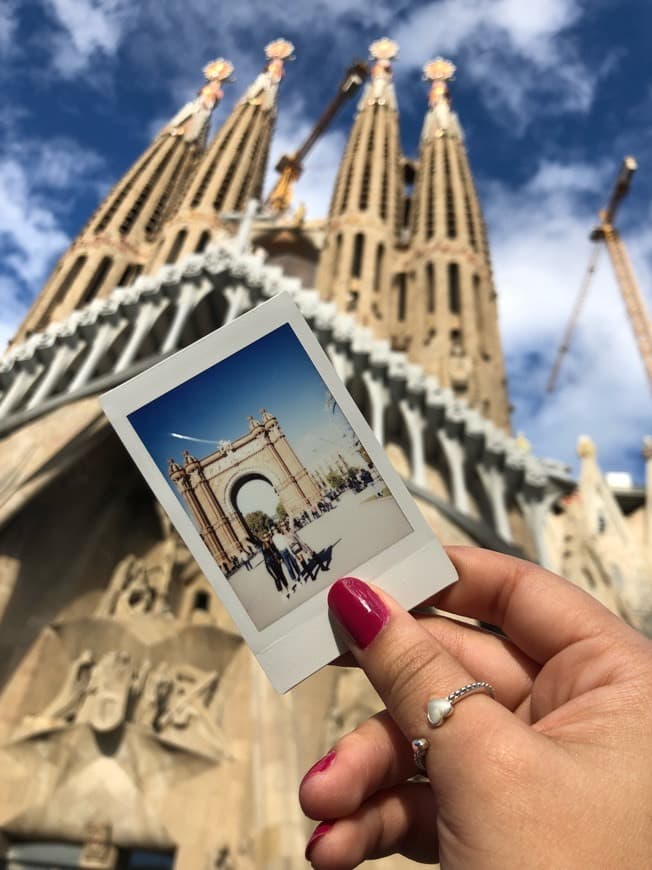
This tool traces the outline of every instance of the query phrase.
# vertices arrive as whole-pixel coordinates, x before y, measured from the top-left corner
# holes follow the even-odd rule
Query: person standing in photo
[[[289,599],[289,590],[288,583],[283,571],[280,555],[276,547],[273,542],[270,534],[265,534],[261,540],[262,553],[266,569],[275,581],[277,591],[282,592],[285,590]]]
[[[298,581],[300,578],[301,570],[290,548],[290,541],[280,529],[277,529],[272,538],[273,543],[279,553],[283,563],[287,570],[292,581]]]
[[[290,543],[290,547],[294,547],[299,549],[299,558],[304,557],[300,560],[304,563],[300,574],[303,574],[304,582],[307,582],[310,575],[310,565],[315,556],[315,552],[302,538],[298,532],[300,524],[294,519],[290,522],[286,522],[284,529],[285,534]]]

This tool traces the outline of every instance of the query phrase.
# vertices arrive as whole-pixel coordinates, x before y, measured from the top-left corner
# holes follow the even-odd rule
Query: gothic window
[[[233,121],[230,127],[226,132],[219,148],[216,149],[214,157],[202,177],[191,202],[191,207],[194,208],[198,206],[208,186],[214,175],[219,159],[223,154],[232,136],[235,129],[235,121]]]
[[[487,358],[486,351],[485,334],[484,311],[480,289],[480,279],[478,275],[474,273],[473,278],[473,289],[474,303],[479,344],[483,357]]]
[[[142,272],[143,266],[140,264],[132,264],[127,265],[119,281],[117,286],[126,287],[133,284],[136,279]]]
[[[435,273],[435,268],[433,262],[428,262],[426,266],[426,282],[427,304],[428,313],[434,313],[436,308],[436,296]]]
[[[333,261],[332,277],[331,279],[333,284],[337,277],[338,273],[341,255],[342,247],[342,233],[338,233],[337,238],[336,236],[335,251]]]
[[[77,257],[61,284],[56,294],[55,304],[61,301],[76,280],[88,258],[85,254]]]
[[[374,141],[375,137],[374,132],[375,113],[376,107],[374,107],[374,117],[367,141],[367,149],[359,199],[359,210],[364,211],[368,209],[371,178],[371,173],[373,157]]]
[[[244,210],[247,201],[251,195],[252,187],[257,184],[259,177],[258,166],[264,149],[266,159],[266,150],[264,147],[265,141],[270,141],[260,134],[256,140],[250,164],[250,171],[245,174],[238,193],[235,208],[236,212]],[[253,189],[253,196],[257,192]],[[265,158],[264,163],[267,163]]]
[[[459,264],[455,262],[448,263],[448,279],[449,301],[449,309],[452,314],[460,314],[460,287]]]
[[[183,229],[178,232],[170,251],[166,260],[166,264],[174,264],[177,260],[187,237],[187,230]]]
[[[477,240],[474,221],[472,213],[470,199],[468,192],[465,186],[465,192],[464,196],[467,226],[470,244],[473,250],[477,250]]]
[[[350,192],[351,188],[353,171],[358,147],[361,134],[361,124],[359,124],[356,131],[354,140],[352,140],[350,149],[348,153],[348,168],[342,192],[341,202],[339,212],[341,214],[345,213],[348,207]]]
[[[145,233],[148,239],[154,238],[160,229],[164,213],[172,195],[176,188],[176,180],[182,177],[183,171],[183,166],[188,152],[183,149],[169,177],[168,182],[158,199],[145,227]]]
[[[250,131],[249,125],[245,125],[244,130],[240,138],[236,147],[232,158],[213,203],[215,210],[219,211],[222,207],[227,195],[233,177],[239,165],[241,165],[243,147]]]
[[[425,176],[427,195],[426,220],[426,238],[429,239],[433,238],[435,233],[435,197],[434,193],[435,189],[435,153],[433,148],[430,148],[428,156],[428,171]]]
[[[399,273],[396,277],[396,283],[398,294],[398,309],[397,313],[398,319],[401,322],[405,321],[407,312],[407,277],[406,273]]]
[[[201,235],[195,249],[195,253],[203,253],[206,248],[210,242],[211,236],[210,232],[206,230]]]
[[[363,233],[356,233],[354,240],[354,245],[351,270],[351,276],[355,278],[360,278],[362,271],[362,267],[364,252],[364,245],[365,239]]]
[[[374,274],[374,291],[379,292],[381,288],[385,249],[383,244],[378,244],[376,250]]]
[[[446,216],[447,236],[454,239],[457,235],[457,227],[453,189],[449,154],[448,147],[445,146],[444,157],[445,188],[446,192]]]
[[[383,152],[383,171],[381,192],[380,215],[383,220],[387,219],[389,178],[388,174],[389,168],[389,125],[386,125]]]
[[[133,187],[135,183],[145,170],[159,151],[163,141],[153,146],[149,154],[138,163],[134,168],[132,174],[127,176],[123,185],[116,194],[102,215],[94,230],[95,234],[101,232],[106,228],[126,197]]]
[[[107,276],[113,264],[112,258],[108,257],[104,257],[100,262],[95,271],[91,279],[78,303],[80,306],[86,304],[98,295]]]
[[[210,601],[208,593],[204,591],[199,591],[194,595],[193,608],[194,611],[210,612]]]
[[[169,148],[167,152],[159,162],[146,184],[144,185],[129,211],[120,226],[119,231],[122,236],[128,234],[136,220],[140,215],[154,188],[160,179],[172,157],[173,153],[173,149]]]
[[[53,295],[45,310],[35,326],[35,330],[39,331],[47,325],[49,316],[56,306],[61,302],[76,280],[80,273],[87,259],[86,255],[78,256],[66,274],[58,288]]]

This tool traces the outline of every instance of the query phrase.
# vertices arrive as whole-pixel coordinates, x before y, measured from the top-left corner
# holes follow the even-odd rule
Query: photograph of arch
[[[289,324],[272,331],[129,414],[127,418],[200,535],[203,542],[258,630],[264,629],[331,584],[414,531],[355,432]]]

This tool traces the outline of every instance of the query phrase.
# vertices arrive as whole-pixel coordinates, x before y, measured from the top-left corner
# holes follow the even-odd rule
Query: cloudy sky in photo
[[[525,432],[537,454],[561,459],[576,468],[575,447],[578,436],[587,432],[596,440],[603,469],[628,471],[642,480],[641,438],[652,429],[649,389],[609,261],[604,254],[555,394],[546,396],[545,384],[590,255],[589,233],[625,154],[635,154],[641,167],[617,221],[650,309],[652,268],[652,87],[649,54],[652,8],[645,0],[438,0],[426,4],[391,0],[287,0],[282,4],[250,0],[225,5],[209,0],[5,0],[0,7],[0,82],[4,99],[0,119],[0,342],[8,340],[59,254],[79,230],[99,200],[146,146],[151,136],[198,89],[203,63],[222,54],[235,64],[237,79],[213,118],[217,126],[262,65],[264,44],[281,35],[295,42],[296,56],[283,83],[272,159],[297,147],[335,90],[348,63],[366,56],[370,41],[387,34],[401,45],[395,68],[404,152],[415,157],[428,92],[420,77],[423,62],[442,53],[459,67],[452,88],[489,228],[515,429]],[[296,194],[313,218],[326,214],[332,183],[354,112],[349,105],[311,154]]]

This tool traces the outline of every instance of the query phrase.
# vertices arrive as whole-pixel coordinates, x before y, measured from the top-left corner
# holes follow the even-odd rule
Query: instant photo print
[[[455,571],[291,297],[281,294],[100,397],[105,413],[277,690],[283,693],[344,651],[346,642],[329,621],[327,595],[329,586],[339,577],[353,575],[380,585],[408,609],[456,579]]]

